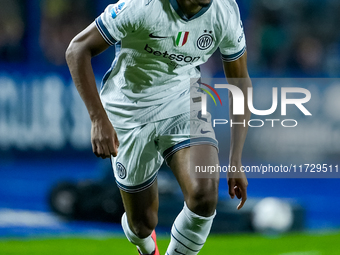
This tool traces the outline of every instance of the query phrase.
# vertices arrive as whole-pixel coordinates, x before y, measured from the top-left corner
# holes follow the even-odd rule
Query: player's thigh
[[[117,185],[120,189],[129,193],[135,193],[143,190],[147,188],[156,180],[158,169],[162,166],[163,160],[157,149],[154,141],[156,133],[153,122],[145,125],[127,129],[116,128],[118,139],[120,143],[117,156],[111,158],[113,170]]]
[[[189,207],[191,209],[197,213],[206,214],[210,214],[215,210],[218,194],[219,176],[219,172],[211,173],[199,173],[195,170],[197,165],[202,169],[206,169],[211,166],[215,166],[219,164],[218,155],[216,147],[202,144],[203,145],[197,145],[185,148],[178,151],[170,157],[167,161],[175,176],[182,190],[185,200]],[[206,210],[202,207],[206,207]]]
[[[133,232],[144,231],[141,228],[153,230],[157,224],[158,218],[157,218],[159,202],[158,193],[157,180],[151,186],[144,190],[139,192],[133,193],[129,193],[125,191],[121,190],[120,191],[129,224],[131,229],[137,230]]]
[[[154,141],[156,132],[153,122],[145,125],[129,129],[125,129],[115,128],[120,142],[120,146],[117,157],[112,158],[112,164],[117,185],[120,189],[127,217],[131,230],[140,237],[147,236],[152,233],[149,231],[154,229],[157,223],[158,203],[158,193],[156,180],[158,169],[162,166],[163,160],[157,149]]]

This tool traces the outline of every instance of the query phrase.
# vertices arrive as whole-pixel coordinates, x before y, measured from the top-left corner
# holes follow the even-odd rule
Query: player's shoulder
[[[130,8],[142,10],[147,9],[149,9],[155,6],[161,0],[120,0],[117,4],[121,3],[122,5],[123,3]]]
[[[238,6],[235,0],[214,0],[214,4],[216,19],[217,22],[221,24],[222,27],[226,30],[230,29],[232,30],[240,23],[241,17],[240,19],[240,14]]]
[[[130,20],[136,21],[138,23],[143,23],[147,16],[150,11],[150,6],[153,1],[160,1],[158,0],[120,0],[116,2],[116,3],[108,5],[105,11],[106,14],[114,20],[118,19],[119,20],[129,19]]]
[[[238,6],[236,1],[234,0],[217,0],[219,1],[214,0],[214,3],[218,5],[219,5],[219,7],[230,10],[231,11],[235,11],[235,9],[238,10]]]
[[[140,12],[144,10],[154,1],[157,1],[155,0],[120,0],[113,4],[110,4],[109,7],[114,9],[116,13],[120,12],[127,11],[125,10],[132,11],[138,11]]]
[[[239,9],[236,1],[234,0],[214,0],[214,4],[215,10],[219,13],[224,17],[228,17],[233,16],[238,17],[239,15]]]

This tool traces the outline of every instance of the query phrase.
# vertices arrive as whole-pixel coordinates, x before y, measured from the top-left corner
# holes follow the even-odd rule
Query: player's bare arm
[[[91,63],[91,58],[106,50],[109,46],[100,34],[94,23],[92,23],[72,40],[66,52],[66,59],[72,77],[76,87],[86,106],[90,116],[92,125],[91,130],[91,140],[93,152],[96,156],[104,158],[117,155],[119,144],[116,133],[111,123],[108,118],[100,100]]]
[[[223,62],[224,71],[228,81],[230,84],[235,85],[240,88],[245,96],[247,95],[247,89],[252,86],[251,80],[250,80],[247,68],[247,52],[245,52],[244,55],[237,60],[232,62]],[[239,171],[242,165],[241,161],[242,153],[243,148],[247,133],[248,125],[233,125],[231,128],[231,137],[229,161],[231,166],[235,166]],[[232,200],[236,194],[237,199],[242,199],[237,208],[238,210],[242,208],[247,198],[247,190],[248,182],[245,173],[240,172],[232,173],[228,173],[228,179],[229,193]],[[230,119],[234,122],[242,123],[245,119],[246,124],[249,121],[251,113],[247,106],[246,99],[244,108],[245,110],[245,115],[233,115],[233,99],[229,91],[229,99]]]

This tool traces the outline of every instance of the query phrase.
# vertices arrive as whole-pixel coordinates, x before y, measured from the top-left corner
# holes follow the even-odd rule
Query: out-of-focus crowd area
[[[340,21],[340,2],[333,0],[294,0],[290,1],[278,0],[238,0],[243,21],[247,40],[249,68],[251,75],[259,77],[275,76],[280,77],[294,76],[305,77],[335,77],[339,75],[340,69]],[[95,19],[104,9],[106,5],[115,1],[101,0],[97,1],[83,0],[0,0],[0,60],[1,64],[14,63],[41,63],[52,66],[66,66],[64,53],[71,39]],[[221,74],[221,68],[219,55],[217,52],[206,67],[208,74],[215,76]],[[99,59],[98,63],[104,68],[108,68],[113,57],[111,54],[103,54]]]
[[[251,4],[248,7],[249,14],[246,18],[246,30],[248,38],[248,42],[250,69],[260,73],[278,75],[284,76],[288,75],[299,76],[299,74],[307,76],[335,76],[339,75],[340,60],[340,31],[338,27],[340,23],[340,2],[331,0],[324,1],[314,0],[300,0],[290,1],[278,0],[274,1],[266,0],[261,0],[257,1],[245,1]]]
[[[1,62],[13,63],[43,61],[47,64],[58,65],[66,65],[64,54],[68,44],[73,37],[84,28],[95,18],[96,12],[94,5],[94,1],[82,0],[40,0],[36,1],[14,0],[0,0],[0,50]],[[30,51],[37,53],[32,55]]]

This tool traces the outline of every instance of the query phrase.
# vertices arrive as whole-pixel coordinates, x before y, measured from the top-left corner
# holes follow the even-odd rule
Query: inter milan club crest
[[[116,165],[116,170],[119,177],[119,178],[124,179],[126,178],[126,170],[125,168],[121,163],[117,162]]]
[[[213,42],[212,31],[209,31],[209,34],[207,30],[204,30],[204,34],[199,37],[197,41],[197,47],[201,50],[205,50],[209,48],[212,44]]]
[[[177,34],[176,41],[176,46],[180,47],[185,45],[188,39],[189,33],[190,32],[180,32]]]

